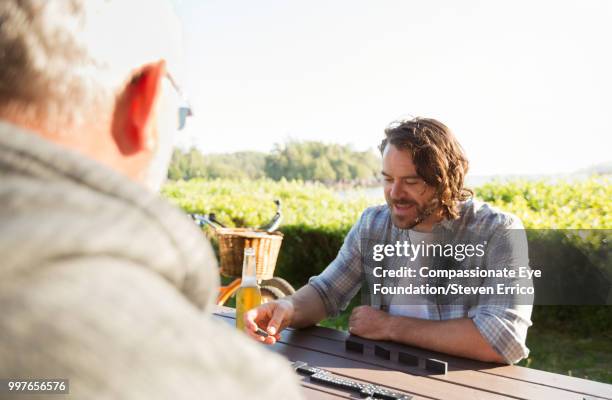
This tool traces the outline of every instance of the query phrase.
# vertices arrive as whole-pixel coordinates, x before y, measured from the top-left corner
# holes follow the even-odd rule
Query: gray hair
[[[118,90],[137,69],[148,63],[164,60],[172,67],[180,56],[180,28],[170,4],[163,0],[0,0],[0,109],[11,107],[54,126],[77,125],[85,119],[93,117],[90,113],[115,96]]]

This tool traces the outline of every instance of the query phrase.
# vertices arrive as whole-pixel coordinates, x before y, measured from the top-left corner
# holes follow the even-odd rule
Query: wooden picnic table
[[[560,399],[612,399],[612,385],[528,368],[480,362],[388,342],[375,342],[354,338],[365,345],[363,353],[346,350],[346,339],[352,336],[345,332],[321,327],[312,327],[299,330],[289,328],[283,331],[281,341],[267,348],[272,351],[282,355],[292,362],[302,361],[331,373],[336,377],[347,378],[362,383],[370,383],[411,396],[414,400],[429,399]],[[315,382],[308,376],[299,374],[306,399],[317,399],[360,398],[358,393]],[[447,363],[448,373],[434,373],[425,369],[421,360],[419,366],[412,366],[397,362],[399,351],[417,356],[420,360],[433,359]],[[230,324],[235,325],[235,311],[231,308],[218,306],[215,310],[215,317]],[[375,354],[371,345],[379,345],[390,352],[390,360]]]

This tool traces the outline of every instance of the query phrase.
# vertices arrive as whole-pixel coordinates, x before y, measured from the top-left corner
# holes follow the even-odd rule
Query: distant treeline
[[[337,182],[355,182],[368,183],[375,180],[380,171],[380,157],[373,151],[360,152],[353,150],[349,145],[328,144],[312,141],[298,142],[294,140],[281,145],[276,145],[272,153],[252,152],[241,152],[222,154],[203,154],[193,147],[186,152],[176,149],[173,154],[168,176],[169,180],[188,180],[193,178],[254,179],[266,177],[275,180],[283,178],[290,180],[297,179],[305,181],[314,181],[330,183]]]

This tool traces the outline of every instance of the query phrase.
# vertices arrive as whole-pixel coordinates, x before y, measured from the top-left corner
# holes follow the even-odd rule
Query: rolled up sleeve
[[[497,306],[478,306],[471,309],[468,314],[481,334],[493,348],[497,352],[510,364],[513,364],[528,356],[529,350],[526,346],[527,329],[532,324],[530,318],[532,306],[526,305],[518,305],[512,308]]]
[[[358,291],[361,285],[363,268],[361,260],[361,253],[359,235],[360,227],[364,216],[353,226],[346,237],[342,246],[337,256],[323,272],[317,276],[310,278],[309,283],[317,292],[321,298],[325,306],[328,317],[334,317],[347,307],[348,304]]]
[[[480,333],[488,342],[509,364],[513,364],[528,356],[529,350],[526,346],[527,329],[533,324],[530,320],[533,306],[533,297],[521,295],[493,295],[480,297],[478,304],[470,308],[468,315],[473,321]],[[494,232],[490,239],[487,251],[486,262],[488,268],[505,268],[518,270],[519,267],[529,268],[529,264],[526,235],[521,221],[513,215],[508,220]],[[516,278],[502,280],[495,278],[488,278],[482,283],[488,287],[495,287],[502,282],[508,286],[528,286],[533,284],[528,279],[522,278],[517,274]]]

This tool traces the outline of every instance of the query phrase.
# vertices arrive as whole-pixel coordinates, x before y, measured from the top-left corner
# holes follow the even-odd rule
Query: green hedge
[[[348,231],[360,214],[372,202],[365,197],[354,197],[349,200],[340,197],[333,191],[320,184],[297,181],[275,181],[268,179],[247,181],[217,180],[194,180],[173,182],[164,186],[161,193],[189,213],[204,213],[215,212],[219,220],[231,226],[258,226],[267,222],[275,213],[274,199],[282,199],[284,219],[281,230],[293,226],[307,226],[324,234],[332,232]]]
[[[280,229],[285,235],[275,274],[285,278],[297,287],[303,285],[310,276],[318,274],[334,259],[345,235],[367,206],[383,203],[384,199],[361,196],[343,196],[321,185],[294,181],[273,181],[264,179],[255,181],[201,180],[180,181],[167,184],[162,191],[165,196],[189,213],[204,213],[215,212],[220,220],[231,226],[258,226],[267,222],[275,212],[274,199],[279,198],[283,201],[284,222]],[[600,177],[582,181],[549,183],[541,182],[490,183],[476,189],[476,197],[517,215],[528,229],[612,229],[612,186],[609,179]],[[534,322],[552,324],[560,322],[574,331],[587,332],[612,329],[612,307],[569,307],[547,306],[534,308]],[[556,271],[569,274],[571,280],[575,273],[576,259],[587,268],[607,268],[589,257],[599,255],[593,241],[582,238],[571,239],[570,247],[565,239],[551,247],[572,255],[574,263],[568,261],[567,265],[555,265]]]
[[[542,181],[536,182],[519,181],[503,183],[489,183],[477,188],[476,193],[477,197],[496,206],[505,211],[511,212],[520,217],[527,229],[612,229],[612,190],[611,179],[604,177],[594,177],[587,180],[568,182],[563,181],[553,184]]]

